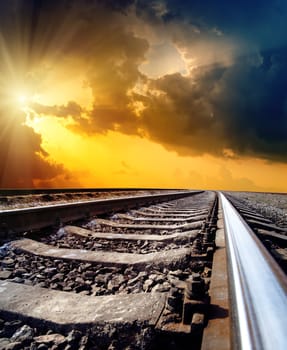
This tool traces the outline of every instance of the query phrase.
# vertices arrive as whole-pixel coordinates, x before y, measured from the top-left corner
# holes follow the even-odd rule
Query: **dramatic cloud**
[[[229,67],[209,67],[209,69],[198,69],[195,73],[193,78],[182,76],[178,74],[163,77],[154,82],[155,88],[162,93],[158,96],[149,98],[143,114],[143,122],[152,137],[172,145],[190,148],[192,152],[222,153],[224,155],[227,149],[238,155],[254,155],[262,158],[287,161],[287,116],[286,111],[287,98],[286,94],[287,82],[287,76],[285,66],[287,55],[286,51],[281,50],[276,52],[263,53],[260,57],[242,57]]]
[[[38,108],[38,112],[53,113],[58,116],[74,116],[74,120],[78,124],[77,129],[83,132],[102,132],[108,130],[118,130],[125,133],[143,134],[169,147],[185,153],[196,154],[207,153],[221,155],[252,155],[271,160],[286,160],[287,138],[286,108],[287,104],[285,92],[287,87],[287,77],[284,67],[284,63],[287,58],[287,54],[283,51],[276,53],[266,53],[261,56],[242,57],[230,67],[210,67],[196,70],[192,78],[183,76],[179,74],[166,75],[158,79],[148,81],[149,91],[144,95],[133,93],[125,98],[125,104],[119,104],[116,108],[112,105],[95,105],[93,111],[85,111],[85,116],[81,118],[81,108],[73,103],[66,106],[51,107],[44,109]],[[131,107],[137,103],[142,105],[142,109],[137,116]]]
[[[53,107],[56,116],[73,115],[79,132],[101,132],[112,130],[143,135],[185,154],[197,154],[210,153],[220,155],[252,155],[271,160],[286,160],[287,155],[286,102],[285,94],[287,81],[285,65],[286,59],[286,50],[277,47],[266,50],[269,37],[268,30],[262,30],[266,24],[268,11],[272,13],[271,22],[278,18],[278,24],[275,28],[280,35],[282,28],[282,15],[278,11],[279,5],[259,2],[248,2],[235,6],[226,3],[204,5],[204,10],[198,2],[186,6],[186,2],[161,1],[125,3],[123,8],[119,9],[119,3],[110,1],[108,5],[91,7],[81,6],[81,13],[69,12],[75,23],[85,22],[78,25],[71,42],[61,49],[71,55],[78,55],[87,59],[86,82],[92,90],[94,98],[94,107],[81,118],[81,108],[74,103],[66,107]],[[151,40],[156,41],[162,37],[179,50],[186,62],[190,74],[167,74],[157,78],[148,77],[138,69],[148,55],[149,38],[144,35],[152,31],[156,37]],[[38,113],[44,113],[44,107],[34,108]],[[275,44],[283,43],[282,34]],[[139,29],[141,23],[145,23],[145,29]],[[252,26],[254,30],[251,35],[248,28]],[[227,10],[231,16],[223,15]],[[247,11],[250,16],[243,16]]]
[[[91,91],[93,101],[89,106],[82,104],[75,98],[68,97],[63,104],[34,101],[29,106],[35,114],[73,119],[69,127],[81,134],[103,133],[114,130],[127,134],[134,134],[151,139],[181,154],[199,155],[208,154],[226,157],[251,156],[273,161],[287,161],[287,75],[286,71],[287,53],[287,42],[285,30],[287,18],[287,4],[282,1],[242,1],[235,4],[230,2],[161,0],[155,1],[133,1],[27,0],[23,1],[2,1],[0,5],[1,41],[3,45],[0,70],[6,78],[10,75],[14,85],[21,83],[26,89],[44,91],[48,85],[56,90],[57,84],[76,75],[81,78],[85,87]],[[44,173],[53,176],[62,169],[47,162],[47,156],[41,147],[41,139],[29,128],[18,123],[17,130],[33,140],[30,150],[34,165],[38,160],[40,169],[45,169]],[[2,146],[7,150],[7,140],[12,137],[9,131]],[[50,78],[54,75],[58,77],[57,81]]]

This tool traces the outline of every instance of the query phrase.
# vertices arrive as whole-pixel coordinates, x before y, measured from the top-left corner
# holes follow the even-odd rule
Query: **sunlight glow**
[[[18,103],[19,101],[20,105],[25,106],[28,104],[29,100],[29,98],[25,95],[19,95],[18,98]]]
[[[21,110],[27,109],[28,108],[34,103],[38,103],[40,100],[40,95],[36,94],[32,95],[28,95],[28,94],[23,93],[21,94],[16,95],[16,99]]]

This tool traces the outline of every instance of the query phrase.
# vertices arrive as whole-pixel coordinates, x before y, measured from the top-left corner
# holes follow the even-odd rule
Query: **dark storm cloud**
[[[242,57],[231,66],[227,67],[202,68],[195,72],[195,80],[176,74],[163,77],[152,83],[163,94],[155,98],[151,96],[147,103],[147,108],[144,112],[142,121],[152,137],[167,144],[180,146],[193,153],[210,153],[224,155],[228,148],[238,155],[249,155],[261,157],[265,159],[287,161],[287,76],[285,65],[287,53],[284,49],[275,53],[274,51],[263,54],[258,63],[258,57]]]
[[[215,114],[222,115],[226,134],[229,135],[231,145],[233,149],[239,153],[244,152],[250,152],[268,159],[287,160],[287,96],[286,92],[287,86],[287,74],[286,70],[287,54],[287,49],[282,49],[262,53],[260,59],[262,60],[260,64],[256,64],[246,57],[242,59],[224,73],[220,81],[222,88],[222,93],[217,96],[214,94],[214,103],[217,104],[217,112],[215,109]]]
[[[167,0],[166,11],[162,11],[161,20],[167,23],[167,19],[179,23],[188,23],[198,29],[198,39],[186,32],[180,37],[173,35],[173,40],[187,46],[192,46],[196,40],[200,40],[200,36],[207,38],[206,33],[207,29],[223,39],[227,36],[237,42],[240,48],[236,53],[232,63],[222,67],[214,65],[198,68],[195,73],[195,79],[176,74],[160,78],[151,84],[164,94],[155,97],[151,96],[145,100],[146,108],[141,121],[151,137],[172,147],[184,147],[188,152],[200,153],[226,154],[226,149],[231,149],[236,155],[250,155],[272,160],[287,161],[287,75],[286,71],[287,51],[286,23],[287,19],[287,3],[283,1],[262,1],[262,0],[234,2],[226,1],[187,1]],[[150,7],[143,1],[137,1],[139,15],[158,20],[159,13],[155,0]]]
[[[215,1],[211,0],[201,1],[188,1],[166,0],[167,6],[172,13],[180,13],[183,18],[200,23],[204,23],[211,27],[218,27],[223,31],[229,33],[236,34],[244,40],[252,39],[262,41],[267,39],[271,39],[271,34],[274,40],[285,40],[282,36],[285,30],[287,7],[286,1],[282,0],[252,0],[254,1],[245,0],[233,2],[227,0]],[[277,33],[282,33],[280,38],[275,37]]]

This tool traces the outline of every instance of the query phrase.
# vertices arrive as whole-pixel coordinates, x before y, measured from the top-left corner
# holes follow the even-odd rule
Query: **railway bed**
[[[13,327],[14,318],[33,330],[37,329],[26,345],[39,347],[50,346],[82,348],[126,348],[130,345],[134,348],[158,348],[158,346],[174,347],[184,343],[184,339],[191,338],[198,348],[204,322],[204,312],[198,313],[200,319],[194,321],[195,335],[191,334],[191,311],[185,312],[185,323],[182,322],[183,301],[186,284],[191,284],[192,273],[198,279],[202,295],[197,302],[199,310],[204,309],[208,299],[208,286],[211,268],[212,253],[203,250],[200,237],[203,224],[208,228],[216,214],[213,209],[216,205],[216,193],[190,193],[185,199],[178,199],[167,204],[147,205],[143,207],[162,212],[160,217],[144,215],[145,221],[137,220],[136,211],[142,210],[137,203],[132,208],[120,215],[115,215],[113,209],[89,219],[80,218],[71,225],[65,225],[65,219],[60,227],[44,227],[40,230],[34,229],[20,239],[12,240],[2,248],[2,270],[0,274],[1,283],[2,316],[8,325],[3,327],[4,342],[15,338],[9,329]],[[6,227],[5,236],[21,235],[13,224],[12,229]],[[79,332],[77,341],[69,342],[70,332]],[[190,215],[185,220],[181,217],[177,218],[177,209]],[[47,332],[54,334],[55,340],[50,337],[44,338]],[[87,345],[79,345],[83,338],[87,340]],[[169,344],[170,334],[174,334],[174,340]],[[187,195],[181,192],[174,197],[182,197]],[[168,210],[167,219],[161,216]]]
[[[211,191],[182,191],[171,194],[159,194],[104,201],[91,204],[78,203],[31,210],[18,211],[29,221],[17,217],[17,211],[0,213],[3,245],[0,249],[0,349],[155,349],[243,349],[240,334],[241,324],[231,327],[238,296],[232,290],[234,277],[229,266],[230,252],[230,240],[227,228],[228,214],[223,196]],[[258,215],[244,207],[245,212],[254,219],[259,220]],[[281,287],[286,289],[286,278],[280,270]],[[273,226],[268,220],[262,218],[262,224]],[[286,303],[283,298],[283,311]]]

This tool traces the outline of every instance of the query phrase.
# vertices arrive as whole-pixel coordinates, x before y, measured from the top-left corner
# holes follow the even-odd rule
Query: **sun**
[[[28,105],[29,103],[29,99],[27,95],[21,94],[17,97],[18,104],[19,103],[22,107],[23,105],[23,107]]]
[[[32,101],[32,97],[27,94],[23,93],[19,93],[21,94],[16,94],[14,98],[14,102],[17,107],[17,109],[21,110],[23,112],[27,115],[27,114],[30,109]]]
[[[26,110],[30,108],[34,103],[38,103],[40,100],[40,96],[39,94],[35,94],[19,93],[21,94],[16,94],[15,98],[18,106],[21,110]]]

